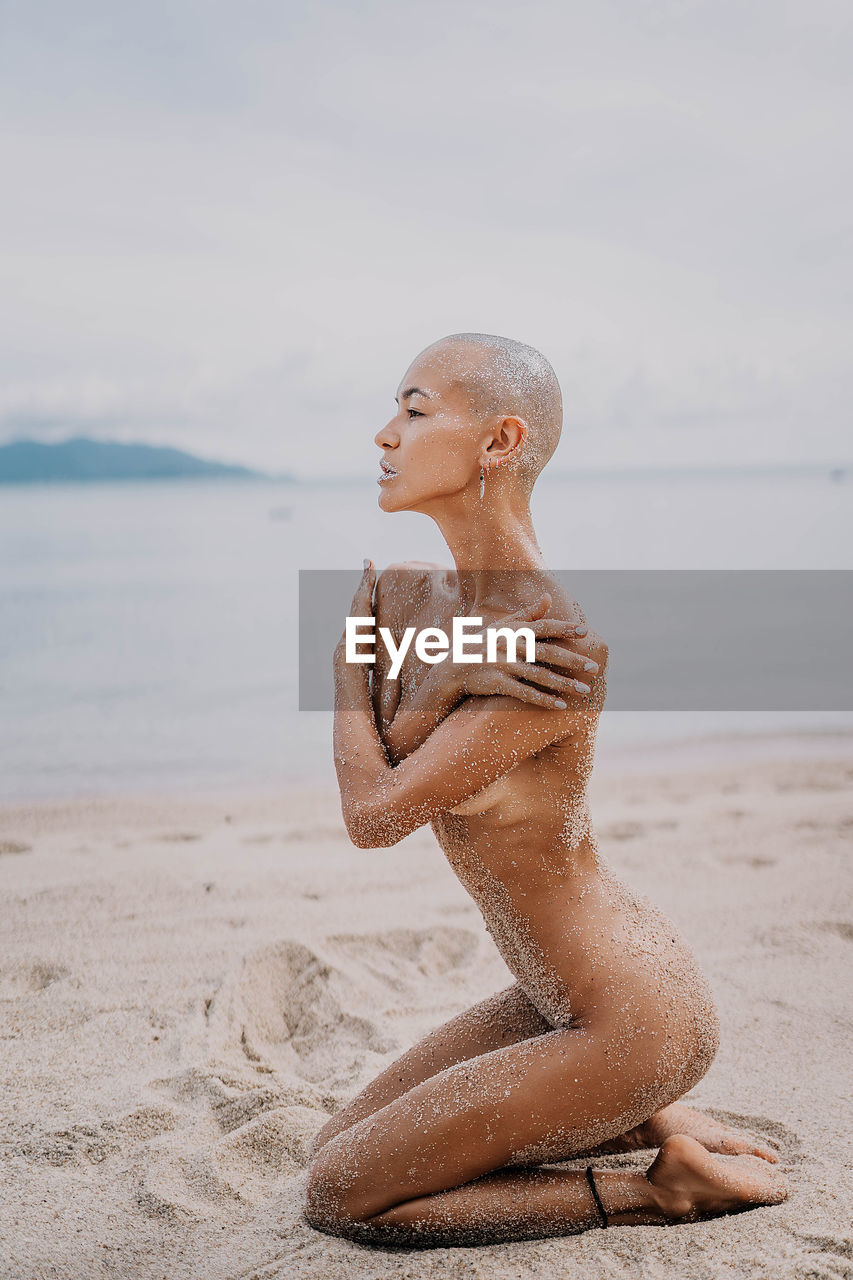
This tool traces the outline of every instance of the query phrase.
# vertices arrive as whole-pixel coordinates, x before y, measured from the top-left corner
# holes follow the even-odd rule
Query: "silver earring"
[[[479,493],[480,500],[482,500],[484,495],[485,481],[485,473],[484,468],[481,464],[480,474],[480,478]]]

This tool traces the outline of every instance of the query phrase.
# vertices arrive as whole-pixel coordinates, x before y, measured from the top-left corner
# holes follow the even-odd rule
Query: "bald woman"
[[[428,822],[457,877],[472,897],[516,982],[438,1027],[389,1066],[318,1132],[308,1180],[305,1215],[315,1229],[369,1243],[421,1247],[480,1244],[572,1233],[596,1226],[683,1222],[781,1201],[787,1193],[774,1151],[752,1134],[722,1125],[677,1101],[705,1075],[718,1049],[718,1021],[712,995],[696,960],[670,920],[617,879],[598,849],[585,798],[603,700],[608,647],[587,627],[579,604],[549,575],[536,539],[529,507],[533,484],[557,446],[563,417],[559,385],[548,360],[529,346],[492,335],[458,334],[435,343],[415,359],[398,388],[396,414],[375,438],[382,451],[379,504],[385,512],[418,511],[434,519],[456,565],[396,565],[376,577],[369,561],[350,611],[389,628],[398,644],[406,627],[439,627],[450,635],[453,617],[482,617],[484,626],[532,627],[536,661],[508,664],[504,651],[488,664],[422,663],[411,646],[395,680],[379,657],[371,683],[366,665],[346,662],[343,639],[335,654],[335,756],[344,818],[352,841],[362,849],[390,846]],[[648,1170],[543,1168],[568,1159],[642,1148],[659,1149]]]

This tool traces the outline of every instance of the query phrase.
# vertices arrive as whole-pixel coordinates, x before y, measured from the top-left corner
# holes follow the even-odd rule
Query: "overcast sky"
[[[337,4],[272,0],[0,0],[0,173],[0,442],[23,435],[51,441],[73,434],[174,444],[202,454],[307,475],[376,474],[375,433],[391,414],[397,383],[417,351],[442,334],[469,329],[506,334],[538,346],[554,364],[563,387],[567,415],[555,467],[851,460],[853,233],[851,229],[851,16],[848,0],[548,0],[544,3],[384,0]]]

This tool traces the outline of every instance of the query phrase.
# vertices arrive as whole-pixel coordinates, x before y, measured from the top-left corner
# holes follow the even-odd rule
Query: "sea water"
[[[420,514],[384,514],[377,505],[378,486],[369,479],[328,485],[209,480],[0,486],[0,800],[167,788],[172,791],[333,780],[330,713],[297,710],[297,577],[299,569],[353,569],[368,555],[378,565],[413,559],[453,563],[434,524]],[[642,475],[543,476],[536,489],[532,512],[548,567],[556,569],[844,569],[853,567],[853,478],[806,470],[800,473],[649,473]],[[598,752],[605,756],[638,746],[721,734],[812,730],[850,732],[850,713],[604,712]]]

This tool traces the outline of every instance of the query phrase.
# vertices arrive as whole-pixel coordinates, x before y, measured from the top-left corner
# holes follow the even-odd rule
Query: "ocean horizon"
[[[299,569],[357,569],[368,555],[380,568],[392,561],[416,559],[452,564],[446,547],[432,521],[413,513],[385,514],[377,505],[378,488],[372,480],[285,482],[195,478],[191,481],[50,482],[3,486],[0,502],[0,800],[163,789],[257,786],[333,780],[330,713],[297,710],[297,582]],[[850,569],[853,555],[853,509],[850,480],[809,467],[726,471],[632,475],[545,475],[536,487],[532,509],[541,548],[553,569]],[[765,733],[837,734],[853,729],[852,713],[607,712],[598,733],[601,756],[657,744]]]

